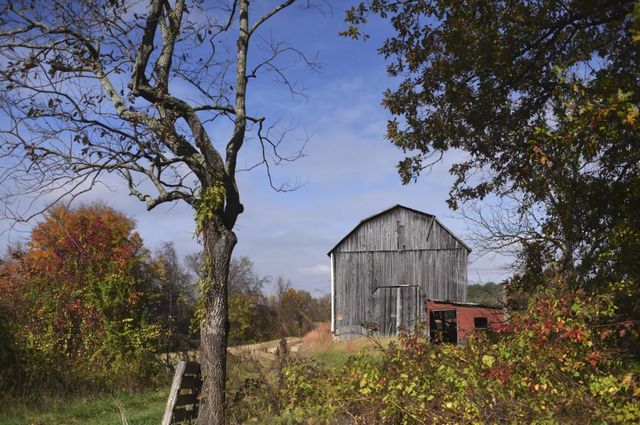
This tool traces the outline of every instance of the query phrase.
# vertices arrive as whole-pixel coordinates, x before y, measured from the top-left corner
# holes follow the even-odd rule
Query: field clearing
[[[20,406],[12,410],[4,410],[0,416],[0,425],[74,425],[78,424],[103,425],[122,425],[126,423],[133,425],[160,424],[166,404],[169,390],[168,386],[142,393],[134,394],[125,394],[95,398],[79,398],[72,400],[52,400],[44,406],[40,407],[28,406]],[[124,414],[126,422],[122,420]]]

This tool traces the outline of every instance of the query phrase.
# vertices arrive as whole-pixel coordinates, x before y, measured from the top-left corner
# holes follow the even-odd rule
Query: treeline
[[[253,264],[248,257],[233,258],[230,264],[229,283],[229,318],[230,324],[229,345],[238,345],[271,340],[283,337],[304,335],[321,322],[329,320],[330,316],[330,295],[318,299],[314,298],[308,291],[293,289],[291,281],[280,276],[276,279],[275,286],[276,291],[275,295],[266,296],[263,292],[264,285],[272,282],[269,277],[261,277],[256,274]]]
[[[485,305],[501,305],[505,303],[504,290],[504,285],[491,282],[487,282],[486,284],[469,284],[467,287],[467,301],[473,303],[477,303]]]
[[[0,394],[5,398],[22,398],[140,388],[155,383],[173,362],[175,353],[195,351],[199,348],[198,321],[198,276],[201,266],[197,255],[190,255],[181,260],[172,242],[163,242],[153,251],[145,247],[135,228],[135,220],[101,202],[85,205],[53,208],[32,231],[29,240],[9,246],[0,263]],[[230,344],[252,343],[284,336],[297,336],[313,328],[315,323],[328,319],[330,306],[328,297],[318,300],[305,291],[292,289],[290,281],[278,277],[276,295],[266,296],[263,291],[270,278],[258,276],[251,261],[244,257],[232,261],[230,273]]]

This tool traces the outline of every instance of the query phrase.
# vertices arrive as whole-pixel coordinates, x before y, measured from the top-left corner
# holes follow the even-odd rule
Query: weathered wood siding
[[[335,260],[335,330],[337,335],[358,334],[367,332],[359,325],[366,323],[374,323],[381,326],[380,335],[395,335],[398,324],[410,328],[417,320],[424,321],[426,299],[466,301],[468,248],[458,240],[432,216],[398,206],[361,223],[354,231],[332,250]]]

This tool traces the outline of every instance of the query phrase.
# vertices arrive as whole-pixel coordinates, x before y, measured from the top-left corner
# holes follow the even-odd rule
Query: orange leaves
[[[549,168],[551,168],[552,164],[550,160],[548,158],[543,152],[540,146],[536,145],[535,144],[533,149],[534,153],[534,154],[538,156],[538,158],[536,158],[536,162],[542,165],[546,165]]]
[[[107,229],[110,237],[108,241],[104,238],[97,241],[97,247],[105,248],[109,246],[120,246],[126,244],[129,237],[133,237],[133,242],[137,245],[142,245],[139,236],[132,231],[135,227],[135,221],[124,214],[102,203],[92,203],[73,208],[58,205],[45,214],[45,220],[41,222],[33,229],[29,243],[29,247],[42,249],[60,247],[71,243],[79,250],[87,242],[82,234],[77,231],[87,231],[94,226]]]
[[[638,117],[638,109],[635,105],[629,108],[625,118],[624,123],[628,123],[632,126],[635,126],[635,122],[637,117]]]
[[[42,356],[61,369],[55,372],[65,377],[69,369],[66,365],[72,365],[80,377],[74,372],[69,378],[76,384],[86,377],[88,381],[81,383],[89,386],[115,379],[107,369],[112,368],[126,370],[130,365],[116,364],[123,359],[146,355],[143,351],[154,350],[159,331],[142,317],[148,305],[143,281],[136,278],[135,268],[140,266],[139,252],[143,242],[133,230],[136,223],[123,214],[103,204],[92,204],[73,208],[54,208],[33,231],[28,245],[30,249],[10,264],[14,271],[8,277],[7,281],[16,283],[21,290],[12,293],[19,300],[14,307],[15,321],[12,325],[16,346],[29,348],[37,356]],[[39,365],[33,365],[34,374],[41,375]],[[0,281],[0,288],[8,286]]]

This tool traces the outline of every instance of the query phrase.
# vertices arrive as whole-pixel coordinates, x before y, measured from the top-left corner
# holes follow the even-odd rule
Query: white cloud
[[[315,266],[302,268],[299,270],[302,274],[318,276],[330,273],[330,266],[327,264],[316,264]]]

